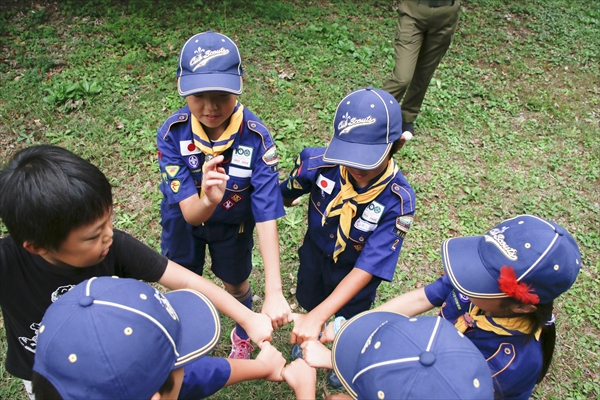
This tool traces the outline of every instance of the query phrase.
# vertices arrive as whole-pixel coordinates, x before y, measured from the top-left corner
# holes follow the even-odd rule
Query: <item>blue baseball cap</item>
[[[494,399],[491,372],[484,357],[472,342],[455,328],[450,322],[440,317],[421,316],[409,318],[393,312],[367,311],[356,316],[345,323],[335,338],[332,349],[332,360],[335,372],[346,389],[355,400],[360,398],[369,399]]]
[[[333,122],[334,134],[322,158],[326,162],[342,165],[363,170],[372,170],[377,168],[385,161],[393,143],[401,137],[402,131],[402,116],[400,106],[394,97],[385,91],[369,87],[355,90],[344,98],[338,105]]]
[[[237,46],[229,37],[209,30],[189,38],[181,49],[177,71],[178,92],[180,96],[185,97],[201,92],[216,91],[226,92],[238,95],[242,93],[243,87],[243,74],[240,54]]]
[[[549,303],[572,286],[579,272],[581,265],[581,255],[577,244],[572,236],[560,225],[533,215],[521,215],[504,221],[481,236],[451,238],[443,242],[441,252],[445,270],[453,286],[460,292],[468,296],[487,299],[513,297],[500,289],[499,281],[503,267],[512,268],[517,284],[526,284],[532,294],[540,299],[528,303]]]
[[[40,325],[34,367],[35,371],[50,381],[64,399],[113,399],[150,398],[163,385],[171,371],[179,368],[207,354],[215,347],[220,336],[220,322],[218,312],[208,298],[196,291],[184,289],[162,294],[146,283],[133,279],[110,277],[99,277],[84,281],[62,296],[48,308]]]

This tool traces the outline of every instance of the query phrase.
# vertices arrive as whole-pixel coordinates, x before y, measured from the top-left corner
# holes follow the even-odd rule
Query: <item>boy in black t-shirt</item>
[[[29,381],[31,377],[39,325],[46,309],[63,294],[79,283],[94,276],[120,276],[160,283],[170,289],[190,288],[205,294],[218,309],[242,325],[252,340],[260,346],[266,340],[271,340],[272,326],[268,316],[252,312],[219,287],[162,256],[126,233],[113,229],[111,218],[113,204],[111,186],[106,177],[98,168],[67,150],[55,146],[41,145],[27,148],[16,154],[0,173],[0,217],[8,229],[10,236],[0,239],[0,301],[8,343],[6,368],[9,373],[24,380],[30,394]],[[203,185],[209,199],[222,199],[227,175],[218,166],[223,157],[216,157],[207,164]]]

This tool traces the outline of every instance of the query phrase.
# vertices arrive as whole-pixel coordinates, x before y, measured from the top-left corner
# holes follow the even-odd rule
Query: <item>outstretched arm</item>
[[[283,294],[280,271],[280,263],[279,240],[276,223],[275,219],[263,222],[256,223],[259,245],[259,249],[264,263],[265,279],[265,299],[262,309],[262,313],[267,315],[271,319],[273,330],[292,322],[291,309]]]
[[[316,369],[311,367],[302,359],[296,359],[284,368],[282,375],[285,380],[294,391],[297,399],[308,400],[312,400],[316,398]]]
[[[425,288],[419,288],[401,295],[375,308],[378,311],[389,311],[399,313],[408,316],[414,316],[430,310],[434,308],[434,305],[430,303],[425,294]]]
[[[195,290],[202,293],[208,297],[219,311],[227,315],[241,325],[245,330],[253,342],[262,348],[263,342],[272,340],[272,328],[270,320],[266,315],[253,312],[220,287],[174,262],[169,260],[165,271],[158,282],[171,290],[187,288]]]
[[[283,372],[286,362],[282,354],[273,346],[269,343],[265,342],[260,352],[254,360],[236,359],[227,359],[231,367],[231,374],[225,386],[227,386],[244,381],[259,379],[264,379],[269,381],[280,382],[283,380],[282,372]]]
[[[294,314],[294,326],[290,338],[291,343],[301,344],[307,340],[317,340],[318,336],[325,321],[326,321],[346,304],[362,289],[370,282],[372,275],[367,272],[357,268],[353,268],[347,276],[343,279],[329,296],[319,305],[307,314]]]

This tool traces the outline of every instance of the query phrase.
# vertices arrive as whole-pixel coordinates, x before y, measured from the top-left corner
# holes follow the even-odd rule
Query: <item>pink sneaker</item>
[[[251,353],[254,349],[250,341],[250,339],[244,340],[239,337],[236,332],[235,326],[230,335],[232,346],[232,350],[228,358],[241,359],[250,359]]]

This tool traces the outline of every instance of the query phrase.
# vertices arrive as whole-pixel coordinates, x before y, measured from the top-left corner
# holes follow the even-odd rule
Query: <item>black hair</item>
[[[405,143],[400,140],[402,139],[397,139],[399,140],[394,141],[389,152],[388,156],[388,160],[392,158],[394,154],[398,152],[404,144]]]
[[[32,381],[32,390],[36,400],[63,400],[62,396],[58,392],[51,382],[42,375],[34,371],[33,370]],[[158,393],[162,395],[173,390],[175,384],[175,380],[172,373],[169,373],[168,377],[161,387],[159,388]]]
[[[0,172],[0,216],[14,241],[20,246],[27,240],[34,246],[56,251],[64,242],[72,230],[94,222],[106,214],[113,205],[111,186],[105,175],[94,165],[64,148],[50,145],[39,145],[20,150]]]
[[[50,381],[40,374],[34,371],[32,377],[32,391],[34,395],[36,400],[63,400],[62,396],[59,393]]]
[[[549,303],[541,304],[535,304],[536,310],[528,313],[522,314],[522,317],[527,319],[530,324],[530,332],[527,333],[532,339],[539,328],[541,328],[540,342],[542,347],[542,357],[543,355],[542,369],[535,384],[539,384],[545,376],[550,366],[553,356],[556,339],[556,328],[553,319],[553,301]],[[517,305],[524,304],[513,298],[509,297],[502,299],[501,306],[508,309],[513,305]]]
[[[175,384],[175,380],[172,371],[168,376],[166,380],[163,384],[159,389],[158,392],[160,395],[164,395],[165,393],[170,392],[173,390]]]

